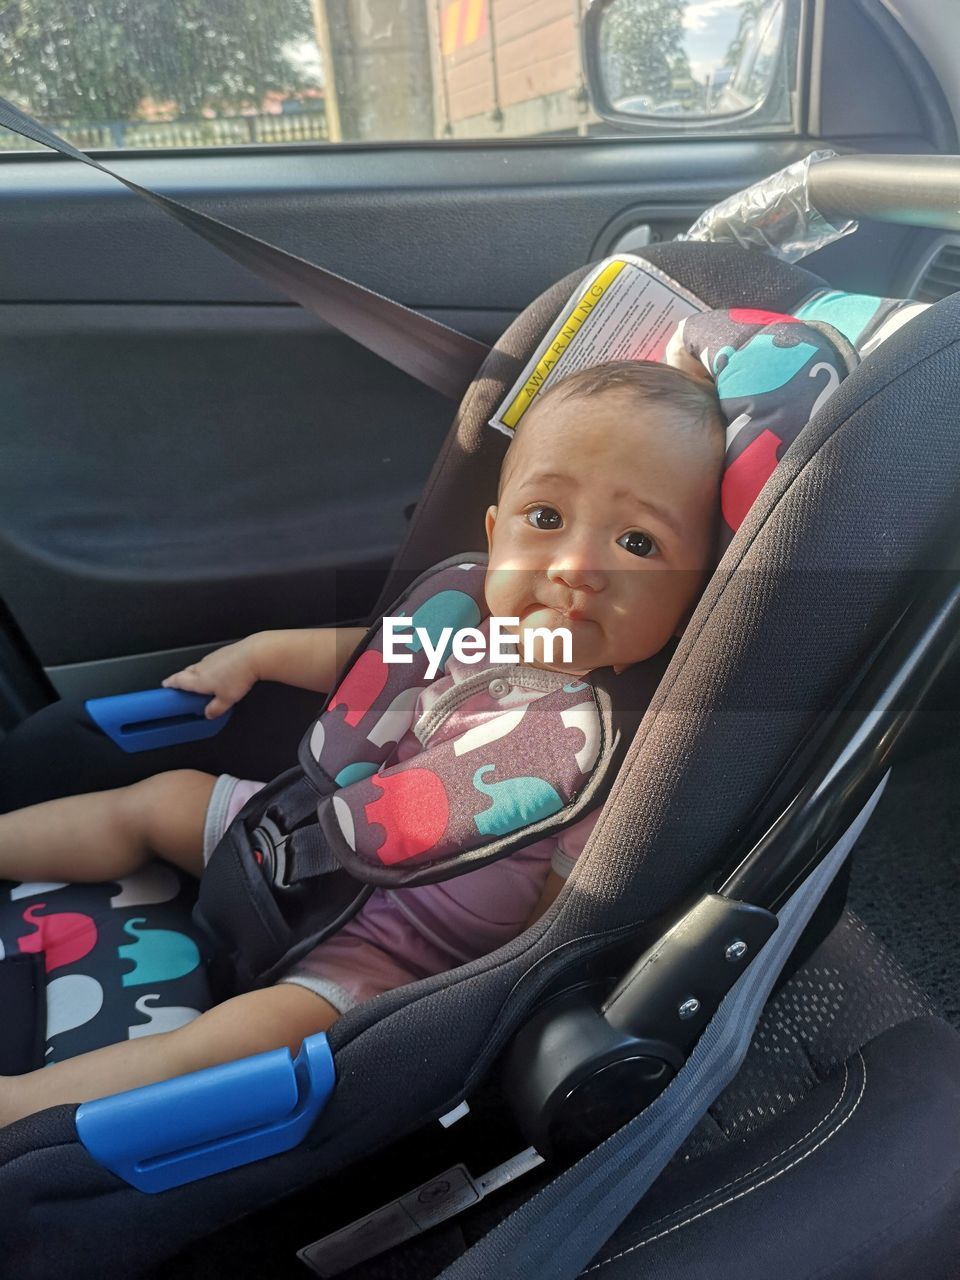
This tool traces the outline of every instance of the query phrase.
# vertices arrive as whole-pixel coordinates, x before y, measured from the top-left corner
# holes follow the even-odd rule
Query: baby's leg
[[[205,815],[215,777],[195,770],[176,770],[157,775],[125,787],[58,799],[0,815],[0,880],[96,882],[129,875],[157,855],[198,877],[203,869],[202,846]]]
[[[0,1128],[28,1114],[65,1102],[82,1102],[285,1046],[295,1055],[305,1037],[328,1029],[337,1019],[338,1011],[304,986],[282,984],[234,997],[173,1031],[117,1043],[17,1077],[0,1077]]]

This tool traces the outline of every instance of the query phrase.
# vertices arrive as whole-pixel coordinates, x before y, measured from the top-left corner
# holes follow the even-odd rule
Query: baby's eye
[[[562,525],[562,518],[556,510],[547,506],[540,506],[526,512],[526,520],[535,528],[546,531],[559,529]]]
[[[634,555],[648,557],[656,550],[656,546],[649,536],[639,531],[634,530],[623,535],[617,540],[619,545]]]

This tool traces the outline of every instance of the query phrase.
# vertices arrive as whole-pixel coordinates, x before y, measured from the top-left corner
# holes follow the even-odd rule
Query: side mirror
[[[705,130],[718,126],[735,131],[737,121],[749,117],[753,128],[760,122],[789,124],[790,116],[788,54],[795,50],[795,40],[787,38],[799,19],[799,0],[727,0],[722,5],[685,0],[593,0],[582,24],[582,61],[595,111],[606,120],[623,126]]]

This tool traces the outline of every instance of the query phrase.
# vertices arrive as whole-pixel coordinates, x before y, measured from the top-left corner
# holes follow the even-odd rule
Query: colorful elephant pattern
[[[458,681],[437,681],[444,690],[422,715],[416,754],[397,760],[397,747],[409,731],[419,695],[434,693],[426,676],[427,656],[416,637],[409,645],[411,663],[388,663],[383,657],[383,634],[380,630],[347,673],[309,736],[309,752],[300,755],[307,771],[333,781],[337,789],[327,800],[348,852],[340,854],[349,866],[352,855],[380,868],[439,861],[507,835],[560,811],[576,796],[595,765],[599,751],[599,718],[591,684],[558,676],[518,706],[514,699],[484,710],[473,706],[465,683],[475,671],[480,679],[475,703],[483,702],[490,673],[489,662],[457,669]],[[443,628],[477,627],[483,620],[483,563],[441,565],[413,590],[400,611],[429,634],[431,645],[439,645]]]
[[[116,1042],[174,1029],[191,1020],[211,1005],[202,938],[189,924],[196,886],[166,863],[154,862],[123,880],[102,884],[20,883],[0,882],[0,957],[24,953],[42,953],[46,975],[46,1065]]]
[[[701,361],[715,382],[727,428],[727,445],[721,495],[724,547],[728,544],[787,448],[865,354],[871,351],[926,305],[878,297],[822,291],[802,305],[794,315],[747,308],[705,312],[684,320],[680,336],[687,351]]]

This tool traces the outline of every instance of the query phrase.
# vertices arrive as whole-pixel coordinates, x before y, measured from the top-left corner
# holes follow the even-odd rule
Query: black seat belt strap
[[[452,400],[459,402],[489,350],[485,344],[345,278],[136,183],[101,164],[24,113],[7,100],[0,97],[0,125],[103,172],[153,204],[242,264],[271,286],[401,370]]]

